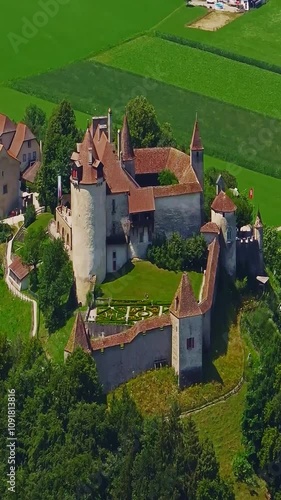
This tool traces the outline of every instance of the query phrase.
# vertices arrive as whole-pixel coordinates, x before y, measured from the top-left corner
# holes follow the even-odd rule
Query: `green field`
[[[13,340],[17,337],[29,338],[31,330],[32,314],[31,303],[23,301],[11,294],[4,280],[0,278],[0,333],[6,335],[8,339]]]
[[[192,8],[188,9],[184,5],[165,20],[157,26],[157,30],[211,45],[239,54],[252,58],[281,66],[281,55],[280,51],[281,39],[281,28],[280,30],[281,19],[280,15],[281,9],[281,0],[269,0],[267,4],[258,9],[253,10],[239,17],[234,21],[214,32],[184,27],[192,20],[189,11],[196,10]]]
[[[128,300],[132,299],[137,300],[142,300],[148,293],[148,299],[169,304],[173,298],[180,280],[182,273],[177,273],[157,268],[156,266],[147,261],[136,261],[126,268],[127,273],[120,277],[116,276],[115,280],[106,282],[101,286],[105,297],[110,297],[113,299]],[[202,281],[202,274],[193,272],[188,273],[196,297],[198,298]],[[109,279],[115,278],[112,274]]]
[[[39,214],[34,222],[29,226],[28,227],[27,231],[33,230],[35,229],[36,230],[40,228],[46,229],[47,231],[48,223],[54,218],[53,214],[47,212],[45,213]]]
[[[281,118],[280,100],[279,96],[281,92],[281,75],[267,71],[200,50],[181,45],[155,37],[144,36],[114,48],[100,55],[95,58],[98,62],[163,82],[193,92],[220,100],[227,103],[274,117]]]

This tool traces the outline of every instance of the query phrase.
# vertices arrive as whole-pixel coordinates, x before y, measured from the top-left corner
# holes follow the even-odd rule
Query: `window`
[[[116,259],[116,251],[113,251],[113,259]]]
[[[116,225],[113,221],[112,226],[112,234],[115,235],[116,231]]]
[[[175,300],[175,308],[177,311],[179,304],[179,300],[178,295]]]
[[[23,154],[23,162],[26,162],[26,154]]]
[[[142,243],[144,239],[144,233],[142,232],[140,232],[139,238],[139,242]]]
[[[72,171],[72,177],[73,179],[77,179],[77,171],[78,170],[74,169]]]
[[[116,210],[115,198],[114,200],[113,198],[112,203],[112,214],[115,214]]]
[[[190,338],[188,338],[187,341],[187,349],[190,350],[194,348],[194,338],[192,337]]]
[[[232,231],[231,227],[227,227],[227,242],[231,242],[232,240]]]
[[[113,270],[115,273],[116,269],[116,260],[114,260],[113,263]]]
[[[5,185],[3,187],[3,194],[7,194],[8,192],[8,187],[9,186]]]
[[[33,151],[32,157],[34,161],[35,159],[36,161],[36,151]]]
[[[165,359],[161,359],[163,360],[156,360],[154,363],[154,367],[155,369],[159,369],[163,367],[167,366],[167,360]]]
[[[28,148],[31,148],[31,140],[28,140]]]
[[[4,177],[4,171],[2,171],[2,177]]]

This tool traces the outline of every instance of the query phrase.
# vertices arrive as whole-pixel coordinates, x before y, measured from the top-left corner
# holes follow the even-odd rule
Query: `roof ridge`
[[[190,281],[186,272],[182,274],[181,280],[176,293],[173,301],[170,308],[170,312],[178,318],[181,318],[201,315],[201,311],[198,303],[195,297]]]

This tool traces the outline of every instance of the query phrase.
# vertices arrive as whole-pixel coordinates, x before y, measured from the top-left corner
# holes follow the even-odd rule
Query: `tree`
[[[249,484],[251,484],[253,480],[253,476],[254,472],[252,467],[248,460],[247,454],[244,452],[238,452],[235,456],[233,460],[232,466],[235,477],[240,481]]]
[[[12,229],[10,225],[2,222],[0,222],[0,243],[4,243],[11,238],[13,233]]]
[[[165,123],[161,126],[157,118],[155,109],[144,96],[139,96],[129,101],[126,108],[131,137],[132,139],[133,147],[138,148],[157,147],[155,146],[164,147],[170,146],[175,148],[176,142],[173,137],[172,129],[170,123]]]
[[[42,258],[42,263],[39,269],[39,282],[38,293],[40,306],[45,317],[45,321],[47,328],[51,331],[55,329],[63,320],[63,313],[62,306],[67,301],[73,281],[73,276],[72,265],[70,261],[61,239],[57,239],[53,241],[47,241],[44,246]]]
[[[32,104],[28,106],[25,111],[25,114],[22,121],[26,124],[38,140],[43,140],[46,130],[46,115],[44,111],[36,105]]]
[[[38,285],[37,278],[37,267],[42,258],[43,248],[47,238],[45,230],[41,227],[34,229],[31,228],[25,237],[23,246],[21,250],[21,256],[23,263],[33,267],[34,274],[32,280],[34,290],[36,290]]]
[[[210,167],[205,173],[205,182],[207,182],[215,187],[217,179],[220,175],[221,175],[224,181],[226,190],[228,189],[237,187],[237,180],[235,176],[226,170],[221,170],[214,168],[216,167]]]
[[[36,219],[36,212],[35,208],[33,204],[29,205],[28,205],[24,214],[24,225],[26,228],[32,224]]]
[[[62,180],[62,191],[67,194],[70,189],[70,156],[74,149],[79,136],[76,126],[74,112],[70,104],[66,101],[62,101],[58,107],[54,111],[49,120],[43,150],[43,164],[38,173],[36,181],[40,203],[51,208],[51,211],[54,211],[57,201],[57,176],[61,174]]]
[[[174,173],[168,169],[164,169],[159,173],[158,178],[159,184],[163,186],[166,185],[171,185],[178,184],[178,180]]]

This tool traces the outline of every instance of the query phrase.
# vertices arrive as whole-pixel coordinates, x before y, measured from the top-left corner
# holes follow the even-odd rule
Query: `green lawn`
[[[29,231],[35,229],[42,228],[47,230],[48,224],[50,220],[54,218],[53,214],[47,212],[45,213],[39,214],[34,222],[29,226],[28,225],[27,231]]]
[[[110,297],[114,299],[131,300],[129,299],[142,300],[147,293],[150,300],[166,303],[171,303],[181,278],[181,273],[177,273],[157,268],[157,267],[147,261],[136,261],[127,268],[128,272],[122,276],[117,278],[113,281],[109,281],[102,284],[102,289],[105,297]],[[200,296],[199,295],[203,274],[192,272],[188,274],[196,297]],[[111,274],[107,279],[113,279]]]
[[[31,329],[32,315],[31,304],[21,300],[10,293],[4,280],[0,278],[0,333],[6,335],[10,340],[14,340],[16,337],[21,336],[25,338],[29,337]]]
[[[247,109],[279,118],[281,117],[281,112],[279,104],[279,96],[281,92],[281,76],[259,68],[224,58],[220,56],[178,44],[155,37],[144,36],[114,48],[100,55],[95,58],[98,62],[158,80],[177,87],[217,99]],[[264,89],[263,97],[261,100],[261,93]]]
[[[74,325],[75,315],[71,316],[63,327],[51,334],[49,334],[44,325],[44,319],[42,313],[40,315],[38,337],[41,341],[47,353],[52,359],[56,363],[63,363],[64,359],[64,349],[66,345],[72,329],[73,325]]]
[[[281,55],[280,51],[281,39],[281,19],[280,15],[281,5],[281,0],[269,0],[267,4],[258,9],[254,9],[246,13],[224,27],[216,31],[208,31],[184,27],[192,18],[190,12],[194,10],[193,8],[187,9],[184,5],[165,20],[157,26],[157,30],[193,40],[195,40],[224,49],[236,53],[281,66]]]

